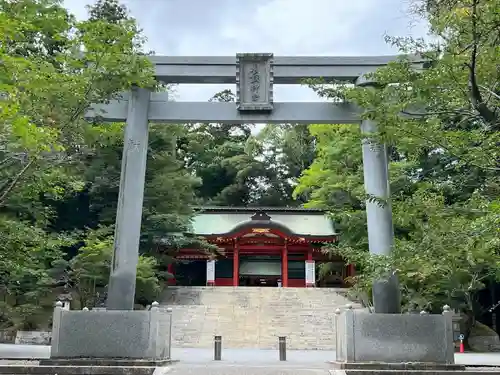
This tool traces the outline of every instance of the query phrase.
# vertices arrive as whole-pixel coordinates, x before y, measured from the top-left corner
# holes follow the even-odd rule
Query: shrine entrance
[[[190,286],[206,286],[206,261],[202,260],[179,260],[175,266],[175,279],[177,285]],[[169,271],[173,273],[172,267]]]
[[[169,101],[167,92],[153,93],[149,88],[134,88],[116,100],[93,104],[86,114],[86,118],[99,118],[99,121],[126,122],[120,186],[115,231],[113,260],[109,283],[107,307],[112,310],[133,310],[141,227],[142,212],[148,142],[148,122],[173,123],[231,123],[346,124],[360,124],[363,135],[362,149],[363,157],[369,250],[374,255],[387,255],[391,252],[394,237],[391,204],[380,205],[379,201],[389,201],[390,197],[386,146],[380,143],[376,137],[377,125],[373,120],[363,119],[363,109],[346,102],[311,102],[305,103],[275,102],[273,96],[275,84],[304,84],[304,79],[318,79],[328,84],[341,81],[375,90],[378,85],[368,74],[397,59],[400,56],[326,57],[275,57],[270,53],[244,53],[231,57],[212,56],[180,57],[150,56],[156,79],[166,84],[236,84],[236,102],[183,102]],[[375,312],[398,313],[400,309],[399,294],[396,277],[391,277],[386,281],[374,284]],[[425,59],[420,56],[404,56],[416,69],[423,68]],[[233,267],[233,287],[239,284],[238,267]],[[215,263],[207,267],[207,278],[215,275]],[[283,269],[288,273],[287,249],[283,253]],[[235,245],[233,263],[238,264],[239,251]],[[315,267],[310,262],[305,276],[311,276]]]
[[[253,256],[245,255],[240,256],[239,273],[239,286],[251,286],[274,287],[281,286],[282,274],[282,258],[278,255],[257,255]]]
[[[253,275],[245,276],[240,276],[239,286],[260,287],[282,287],[281,277],[264,275],[259,275],[257,276]]]
[[[221,254],[215,259],[202,250],[194,248],[181,248],[176,255],[177,262],[168,270],[174,277],[171,285],[193,285],[185,275],[197,274],[195,278],[197,285],[220,286],[320,287],[347,287],[346,279],[354,274],[354,266],[346,264],[343,258],[326,256],[321,250],[323,246],[336,242],[338,237],[331,221],[322,210],[300,208],[228,207],[211,207],[200,207],[192,222],[194,233],[220,249]],[[329,262],[332,274],[321,280],[317,278],[319,264]],[[200,268],[204,261],[207,269]],[[206,278],[203,285],[200,277]]]

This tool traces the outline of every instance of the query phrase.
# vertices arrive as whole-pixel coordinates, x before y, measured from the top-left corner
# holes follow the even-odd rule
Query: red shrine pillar
[[[233,260],[233,286],[235,287],[239,286],[239,248],[238,239],[235,239],[234,243]]]
[[[167,281],[167,285],[175,285],[176,283],[175,274],[174,265],[173,263],[169,263],[167,267],[167,272],[171,274],[172,276],[172,278],[169,278]]]
[[[351,263],[351,264],[348,265],[348,272],[347,276],[350,277],[355,276],[355,265]]]
[[[282,249],[282,287],[288,287],[288,250],[287,241],[285,238],[285,243],[283,248]]]

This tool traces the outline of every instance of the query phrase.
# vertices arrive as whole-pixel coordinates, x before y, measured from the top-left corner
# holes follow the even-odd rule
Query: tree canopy
[[[41,324],[58,293],[73,291],[80,306],[101,303],[108,280],[119,186],[124,123],[89,122],[83,116],[91,103],[103,103],[135,85],[160,90],[168,89],[154,81],[151,65],[144,49],[145,37],[125,7],[115,0],[100,0],[88,8],[88,18],[80,22],[57,0],[0,0],[0,89],[2,93],[0,111],[0,291],[1,301],[0,326],[29,327]],[[213,254],[217,249],[203,240],[189,235],[193,206],[207,204],[238,206],[295,204],[291,198],[291,185],[301,172],[301,161],[291,161],[292,138],[308,137],[307,128],[301,132],[283,124],[280,135],[290,134],[289,141],[282,143],[278,136],[263,137],[252,134],[253,125],[193,124],[151,124],[150,131],[136,298],[138,303],[147,304],[156,298],[169,275],[167,269],[178,249],[184,247],[197,247]],[[214,95],[211,100],[232,101],[235,95],[228,90]],[[280,147],[280,155],[264,151]],[[274,160],[279,157],[290,161],[283,162]]]
[[[156,299],[169,275],[168,267],[181,247],[196,247],[214,255],[218,249],[189,233],[194,205],[251,206],[309,206],[327,209],[341,234],[340,244],[324,248],[328,254],[340,254],[359,268],[352,281],[358,290],[369,295],[372,280],[389,269],[398,272],[406,309],[439,309],[445,303],[474,313],[476,292],[500,278],[499,123],[500,15],[500,0],[450,0],[418,2],[415,10],[431,24],[431,42],[407,38],[387,37],[387,41],[398,47],[403,54],[419,54],[428,62],[419,68],[403,57],[367,77],[378,83],[375,89],[311,82],[318,94],[335,102],[346,99],[367,109],[362,116],[380,124],[376,139],[388,145],[393,210],[396,241],[391,257],[372,257],[368,252],[360,129],[351,125],[266,125],[259,129],[252,124],[150,124],[150,131],[137,284],[136,303],[145,305]],[[125,7],[115,0],[99,0],[88,8],[88,19],[79,22],[58,0],[0,0],[0,327],[34,327],[44,324],[57,294],[72,291],[79,306],[100,304],[108,281],[119,185],[124,124],[89,121],[83,116],[91,103],[104,103],[134,86],[172,90],[155,82],[145,48],[145,37]],[[234,101],[234,95],[229,89],[215,94],[211,101]],[[321,274],[331,271],[326,263]]]
[[[372,281],[388,270],[396,270],[400,280],[406,309],[438,310],[443,304],[477,313],[476,292],[500,279],[499,141],[500,89],[498,85],[500,60],[500,19],[497,10],[500,5],[499,0],[431,1],[416,9],[429,21],[432,41],[388,37],[387,41],[398,47],[403,54],[422,56],[428,63],[417,68],[409,58],[402,58],[369,75],[368,79],[377,83],[375,88],[341,85],[327,85],[312,81],[311,86],[321,95],[334,101],[347,100],[358,104],[365,109],[363,117],[377,122],[379,127],[375,139],[388,145],[391,190],[396,241],[391,257],[373,256],[367,252],[367,234],[360,144],[362,135],[359,130],[343,125],[330,126],[312,125],[310,129],[316,140],[318,156],[302,176],[294,195],[307,197],[308,205],[329,209],[342,234],[340,245],[326,249],[332,253],[339,253],[359,267],[359,272],[352,280],[361,291],[369,294]],[[327,264],[322,272],[330,272]]]

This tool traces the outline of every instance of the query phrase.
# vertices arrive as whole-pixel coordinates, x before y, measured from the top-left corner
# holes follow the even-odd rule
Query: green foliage
[[[366,109],[362,117],[376,121],[379,126],[375,139],[388,145],[393,214],[396,239],[392,255],[388,257],[372,256],[367,253],[365,201],[380,198],[364,196],[359,131],[345,126],[311,126],[311,133],[316,137],[318,155],[309,169],[305,171],[294,194],[306,196],[310,205],[329,209],[342,232],[340,244],[325,251],[340,254],[359,267],[358,275],[352,280],[361,291],[369,294],[372,281],[388,272],[398,272],[406,309],[438,309],[445,303],[468,312],[477,312],[475,293],[496,280],[500,280],[499,245],[498,177],[499,111],[498,71],[500,53],[497,33],[492,33],[500,24],[498,13],[491,10],[500,8],[499,0],[470,0],[445,2],[429,2],[418,11],[429,20],[437,44],[409,38],[386,38],[403,52],[422,56],[427,62],[420,70],[406,57],[376,71],[368,77],[378,83],[374,88],[311,83],[319,94],[335,101],[344,100],[352,101]]]
[[[45,308],[52,307],[54,287],[63,279],[65,263],[62,259],[62,247],[73,244],[71,237],[60,234],[49,234],[27,222],[11,219],[0,218],[0,327],[31,328],[43,322]]]
[[[497,24],[498,0],[480,0],[476,2],[454,2],[453,11],[443,11],[442,4],[432,4],[430,13],[425,13],[442,42],[439,46],[412,40],[389,39],[404,51],[424,54],[430,61],[425,70],[416,71],[404,58],[373,74],[381,85],[378,89],[314,86],[324,97],[349,99],[368,109],[364,116],[381,123],[378,139],[388,144],[396,240],[392,257],[371,257],[367,252],[365,200],[388,204],[377,197],[367,197],[364,192],[359,128],[343,125],[267,125],[257,134],[250,124],[151,125],[136,293],[136,302],[146,305],[158,296],[176,252],[183,247],[202,249],[213,256],[220,250],[189,234],[193,205],[258,206],[286,206],[302,204],[328,209],[342,234],[341,244],[326,251],[341,254],[361,268],[354,281],[359,289],[368,293],[372,280],[385,272],[398,271],[407,307],[437,308],[444,303],[471,310],[475,292],[498,276],[499,201],[498,166],[498,45],[495,34],[487,31]],[[42,325],[57,293],[69,289],[76,292],[81,305],[97,304],[107,284],[113,246],[112,236],[119,187],[124,125],[85,121],[84,114],[91,103],[103,103],[134,85],[159,89],[143,50],[144,38],[125,7],[114,0],[100,0],[89,8],[89,20],[78,21],[56,0],[0,0],[0,101],[0,265],[2,326],[18,327]],[[234,101],[234,95],[228,90],[216,94],[211,100]]]
[[[102,227],[94,231],[88,231],[85,237],[84,245],[78,249],[78,254],[70,261],[70,279],[74,289],[79,297],[80,306],[96,306],[99,302],[99,297],[104,291],[108,281],[113,253],[113,240],[111,228]],[[147,256],[140,256],[137,269],[136,288],[136,301],[141,304],[145,305],[154,301],[161,290],[160,281],[156,273],[157,263],[155,258]]]
[[[32,327],[44,323],[58,292],[71,284],[68,278],[69,261],[78,247],[80,231],[88,227],[97,227],[98,220],[84,203],[89,194],[91,181],[85,171],[92,153],[107,147],[122,133],[122,126],[91,124],[82,117],[90,104],[105,102],[118,93],[129,89],[133,85],[153,87],[155,84],[150,63],[142,53],[143,39],[133,19],[127,16],[123,7],[112,22],[99,14],[110,14],[109,9],[116,2],[102,1],[90,9],[92,16],[89,20],[79,21],[55,0],[0,0],[0,89],[2,93],[0,109],[0,215],[1,237],[0,268],[2,307],[1,325],[16,327]],[[151,260],[145,260],[143,281],[151,285]],[[95,272],[99,272],[101,264],[97,263]],[[114,160],[120,160],[117,152]]]
[[[307,168],[312,162],[315,154],[313,139],[306,125],[274,124],[266,126],[257,134],[247,140],[246,151],[256,160],[260,161],[262,172],[258,174],[252,190],[257,197],[256,205],[267,206],[291,206],[303,203],[299,200],[294,200],[292,195],[294,187],[303,170]]]
[[[84,111],[93,103],[98,103],[108,100],[110,96],[129,88],[134,85],[153,85],[149,61],[137,56],[142,43],[132,19],[117,25],[100,20],[78,22],[56,1],[0,1],[3,30],[1,35],[0,52],[2,63],[0,74],[3,96],[0,130],[0,207],[16,210],[20,207],[10,207],[9,202],[15,194],[23,194],[21,185],[30,185],[32,199],[50,189],[52,179],[46,178],[47,174],[56,173],[60,179],[66,173],[66,166],[81,155],[86,132],[91,131],[92,126],[83,119]],[[76,186],[61,180],[55,191],[60,194],[66,185],[72,187]]]
[[[363,250],[367,249],[365,204],[364,203],[365,193],[363,185],[363,176],[360,141],[360,129],[349,125],[310,125],[310,133],[315,137],[317,155],[310,167],[304,171],[294,192],[295,197],[303,197],[308,200],[306,206],[316,208],[328,209],[333,220],[336,224],[342,239],[342,244]]]
[[[297,205],[292,196],[293,187],[302,170],[311,163],[314,155],[313,143],[307,126],[286,124],[266,126],[257,133],[250,124],[194,124],[188,126],[187,132],[178,138],[178,154],[185,162],[185,167],[200,179],[200,184],[195,191],[200,204],[230,206],[282,206]],[[211,101],[234,102],[234,94],[227,89],[214,95]]]
[[[262,171],[261,164],[245,151],[245,144],[251,133],[251,126],[246,124],[191,124],[184,135],[178,138],[179,156],[185,160],[185,167],[200,179],[200,184],[196,189],[196,195],[201,203],[216,205],[227,205],[231,206],[247,204],[250,200],[251,180]],[[211,101],[234,102],[234,94],[228,90],[215,94]]]
[[[24,325],[34,326],[45,323],[58,293],[70,291],[75,292],[81,304],[89,306],[101,300],[109,276],[109,263],[113,245],[112,236],[119,187],[124,124],[88,122],[83,115],[92,103],[104,103],[134,85],[162,89],[153,79],[151,65],[143,52],[144,37],[125,7],[114,0],[100,0],[88,8],[90,18],[79,22],[56,0],[0,0],[0,89],[2,93],[0,109],[0,221],[2,240],[0,275],[2,282],[2,325],[17,327]],[[245,144],[250,134],[250,126],[193,126],[156,124],[150,127],[149,147],[137,283],[137,303],[147,304],[157,296],[165,279],[170,276],[166,270],[181,247],[198,248],[215,255],[220,249],[188,234],[193,205],[210,202],[245,204],[251,178],[255,179],[259,171],[248,171],[248,179],[238,169],[254,156],[245,154]],[[232,94],[225,92],[215,95],[215,100],[232,100]],[[222,184],[215,183],[227,175]]]

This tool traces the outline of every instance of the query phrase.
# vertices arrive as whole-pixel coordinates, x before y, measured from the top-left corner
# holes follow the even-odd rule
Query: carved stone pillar
[[[107,310],[133,310],[134,306],[137,267],[138,261],[145,178],[146,163],[148,146],[148,115],[151,91],[143,88],[133,88],[130,95],[127,120],[125,130],[121,169],[121,174],[114,239],[114,247],[108,291]]]

